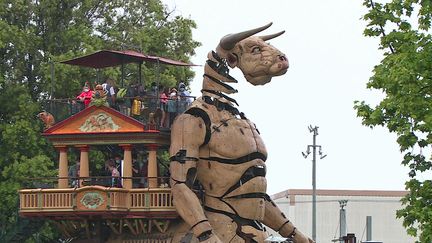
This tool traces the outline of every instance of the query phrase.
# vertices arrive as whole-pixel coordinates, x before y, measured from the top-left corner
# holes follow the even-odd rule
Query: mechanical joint
[[[182,164],[183,164],[187,161],[198,161],[198,158],[192,157],[190,157],[186,156],[186,150],[182,149],[183,150],[179,150],[174,156],[170,157],[170,161],[176,161]]]

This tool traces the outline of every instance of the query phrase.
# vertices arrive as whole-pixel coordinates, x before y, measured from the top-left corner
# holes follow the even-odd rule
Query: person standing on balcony
[[[119,89],[116,95],[116,102],[118,110],[123,114],[130,117],[132,104],[132,99],[134,98],[131,90],[131,86],[129,85],[125,86],[127,87],[123,87]]]
[[[125,96],[130,97],[128,98],[121,99],[121,102],[125,102],[123,106],[129,107],[129,115],[135,119],[142,122],[144,120],[142,111],[144,110],[144,102],[146,101],[144,98],[146,94],[146,91],[144,85],[140,83],[136,82],[133,84],[128,85],[126,89],[121,90],[125,92]],[[121,113],[125,114],[125,111],[120,110]],[[121,94],[119,90],[117,97]]]
[[[80,162],[78,161],[77,160],[75,164],[70,166],[68,172],[69,181],[70,181],[72,187],[78,187],[79,185],[79,178]]]
[[[107,187],[111,186],[112,184],[111,172],[108,167],[109,161],[111,159],[107,159],[104,168],[98,175],[103,177],[100,179],[100,185]]]
[[[118,172],[119,170],[120,177],[122,177],[123,176],[124,160],[123,160],[121,155],[117,154],[114,157],[115,168],[116,168]],[[123,184],[123,179],[124,178],[120,178],[120,184]]]
[[[132,85],[131,86],[131,96],[135,97],[139,97],[142,100],[147,93],[144,85],[140,83],[136,83]]]
[[[168,100],[168,92],[169,92],[168,88],[164,88],[163,86],[160,86],[160,92],[159,96],[160,102],[160,109],[162,113],[162,115],[160,121],[160,127],[166,127],[167,125],[167,121],[168,115],[167,117],[168,108],[168,104],[167,106]]]
[[[106,93],[107,97],[107,101],[109,105],[111,108],[115,108],[116,104],[116,89],[115,82],[113,79],[109,78],[108,77],[102,85],[103,88]]]
[[[139,187],[140,179],[141,179],[140,170],[142,165],[140,161],[139,163],[136,157],[137,156],[133,156],[132,161],[132,175],[133,179],[132,180],[133,188],[137,188]]]
[[[152,82],[150,90],[148,93],[149,97],[148,105],[149,111],[155,113],[153,112],[157,112],[156,111],[158,107],[157,107],[159,95],[158,91],[158,87],[156,83],[157,82]]]
[[[85,107],[86,108],[87,108],[91,101],[91,99],[93,95],[93,91],[90,89],[89,84],[90,83],[86,82],[81,93],[76,97],[78,101],[83,102]]]
[[[177,111],[179,114],[184,112],[187,108],[192,102],[190,97],[190,93],[186,88],[186,86],[182,81],[179,85],[179,100],[178,111]]]
[[[69,102],[70,106],[71,115],[73,115],[79,112],[83,109],[84,104],[80,103],[78,103],[75,99],[71,99]]]
[[[170,89],[169,98],[167,108],[169,115],[169,126],[172,124],[177,114],[177,109],[178,103],[177,105],[178,97],[178,92],[176,88],[174,87]]]

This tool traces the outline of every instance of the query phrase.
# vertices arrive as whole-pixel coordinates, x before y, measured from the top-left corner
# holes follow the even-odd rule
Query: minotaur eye
[[[255,54],[259,54],[261,52],[261,48],[259,47],[253,47],[252,49],[252,53]]]

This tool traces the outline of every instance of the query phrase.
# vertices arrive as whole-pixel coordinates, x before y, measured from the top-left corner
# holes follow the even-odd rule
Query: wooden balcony
[[[96,217],[105,218],[152,218],[165,219],[176,218],[177,214],[172,202],[171,188],[138,188],[128,189],[97,186],[86,186],[81,188],[49,189],[24,189],[19,191],[20,199],[20,215],[24,217],[36,217],[65,220],[63,219],[92,218]]]

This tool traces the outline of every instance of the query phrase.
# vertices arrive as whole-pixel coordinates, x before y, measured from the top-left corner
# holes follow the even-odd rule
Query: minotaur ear
[[[229,53],[226,59],[229,66],[232,68],[236,67],[238,62],[238,58],[237,55],[233,54],[234,53]]]

